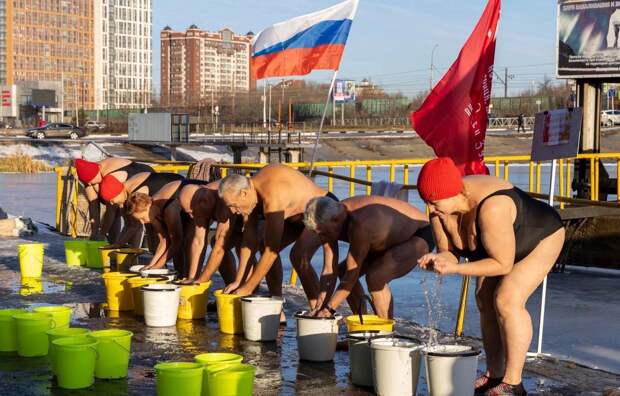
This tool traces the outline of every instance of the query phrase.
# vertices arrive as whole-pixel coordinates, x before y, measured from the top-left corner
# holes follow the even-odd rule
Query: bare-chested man
[[[201,283],[209,281],[215,271],[218,269],[227,286],[235,282],[235,262],[230,250],[233,234],[228,232],[230,228],[235,226],[236,218],[218,197],[218,188],[221,181],[215,181],[205,186],[189,185],[184,187],[179,193],[178,202],[182,211],[188,215],[194,222],[194,233],[189,245],[188,261],[189,271],[188,279],[183,283]],[[204,256],[206,238],[210,227],[213,222],[218,222],[212,245],[212,249],[205,267],[199,277],[198,275]]]
[[[364,275],[378,315],[383,318],[392,318],[393,314],[392,298],[388,283],[409,273],[417,264],[417,260],[434,249],[433,237],[427,216],[409,203],[392,198],[377,196],[357,196],[338,202],[325,197],[315,198],[308,203],[304,217],[306,228],[317,233],[323,243],[325,258],[321,279],[321,290],[315,312],[318,317],[331,317],[345,299],[349,298],[354,288],[361,287],[358,283],[359,277]],[[338,263],[338,253],[331,248],[339,239],[350,244],[346,260],[340,267],[340,285],[334,294],[337,274],[335,268]]]
[[[286,165],[268,165],[250,178],[239,175],[231,175],[222,180],[219,189],[219,195],[233,213],[243,215],[244,225],[242,252],[246,252],[244,257],[249,257],[251,250],[255,250],[258,242],[257,233],[257,224],[260,219],[265,218],[264,233],[265,247],[258,263],[245,283],[233,292],[239,295],[250,295],[265,276],[271,271],[277,270],[277,266],[273,266],[283,248],[294,242],[290,257],[293,267],[298,273],[311,308],[315,306],[319,291],[319,280],[309,261],[321,244],[318,235],[304,228],[303,215],[307,203],[313,198],[327,196],[328,192],[319,187],[300,172]],[[281,274],[269,274],[274,278],[283,278]],[[240,258],[240,269],[245,266],[244,260]],[[333,199],[338,199],[332,195]]]

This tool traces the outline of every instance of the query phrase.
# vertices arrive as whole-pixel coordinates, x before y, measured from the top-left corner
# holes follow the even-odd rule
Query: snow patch
[[[201,146],[194,149],[190,149],[186,147],[178,147],[177,151],[189,156],[193,158],[198,161],[206,159],[211,159],[215,161],[233,162],[233,156],[231,152],[226,147],[206,146]]]
[[[35,160],[39,160],[51,167],[62,165],[68,160],[81,157],[82,152],[79,145],[74,146],[60,145],[43,145],[35,146],[24,144],[18,144],[14,145],[0,145],[0,157],[8,156],[18,154],[20,153],[28,156]]]

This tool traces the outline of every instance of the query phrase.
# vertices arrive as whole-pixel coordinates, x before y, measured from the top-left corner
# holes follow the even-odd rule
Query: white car
[[[610,127],[615,125],[620,124],[620,110],[605,110],[601,112],[601,124]]]

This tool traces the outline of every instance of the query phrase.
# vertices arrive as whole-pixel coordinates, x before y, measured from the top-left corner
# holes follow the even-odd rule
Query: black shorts
[[[429,252],[432,252],[435,248],[435,244],[434,237],[433,237],[431,225],[430,224],[428,225],[423,227],[417,230],[414,234],[414,236],[416,236],[422,239],[427,243],[429,250]]]
[[[328,193],[324,196],[330,198],[337,202],[339,202],[339,200],[337,196],[331,192],[326,192]]]

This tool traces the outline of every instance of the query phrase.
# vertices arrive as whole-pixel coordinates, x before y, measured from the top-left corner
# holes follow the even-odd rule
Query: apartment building
[[[161,46],[161,97],[162,105],[167,106],[174,104],[189,105],[196,105],[203,101],[210,101],[212,97],[235,92],[246,92],[255,87],[255,81],[251,78],[250,65],[252,31],[245,35],[239,35],[226,28],[219,31],[205,31],[192,24],[185,32],[174,31],[169,27],[164,28],[160,34]]]

